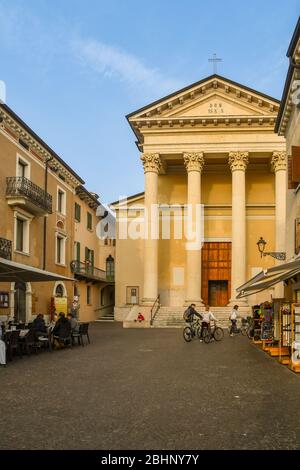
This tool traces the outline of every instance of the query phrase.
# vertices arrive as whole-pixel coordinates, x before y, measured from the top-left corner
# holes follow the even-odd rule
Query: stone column
[[[285,235],[286,231],[286,175],[287,165],[286,152],[278,151],[273,153],[271,161],[271,166],[275,174],[275,201],[276,205],[275,214],[275,252],[286,252],[286,244],[285,246],[286,239]],[[284,298],[284,288],[283,283],[280,283],[275,286],[275,298]],[[277,265],[283,262],[281,261],[277,261]]]
[[[193,234],[198,230],[201,234],[201,228],[199,225],[202,221],[197,220],[197,206],[199,207],[201,203],[201,175],[205,161],[202,152],[196,153],[184,153],[184,162],[188,175],[188,192],[187,203],[191,211],[191,218]],[[196,249],[191,249],[187,245],[186,256],[186,280],[187,284],[186,289],[186,304],[194,303],[198,306],[202,306],[203,304],[201,296],[201,245]]]
[[[235,304],[242,306],[246,306],[248,302],[244,299],[236,300],[236,288],[237,288],[246,282],[246,203],[245,180],[245,173],[248,163],[248,152],[229,152],[229,163],[232,173],[232,251],[231,284],[231,297],[229,305],[231,306]]]
[[[155,233],[155,224],[159,221],[155,220],[155,207],[158,203],[158,174],[161,168],[161,161],[158,153],[146,153],[141,156],[144,169],[145,179],[145,222],[147,222],[147,226],[145,228],[144,251],[143,257],[144,269],[143,298],[142,303],[148,306],[152,306],[158,295],[158,240]]]

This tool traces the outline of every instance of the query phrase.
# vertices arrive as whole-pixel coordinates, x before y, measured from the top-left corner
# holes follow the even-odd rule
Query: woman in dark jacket
[[[64,313],[61,312],[52,332],[54,340],[56,339],[58,343],[64,343],[67,341],[71,341],[71,325],[67,318],[66,318]]]

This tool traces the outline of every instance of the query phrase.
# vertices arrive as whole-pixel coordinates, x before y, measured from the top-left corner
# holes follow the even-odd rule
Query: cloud
[[[182,83],[178,80],[166,77],[157,69],[147,67],[139,58],[117,47],[92,39],[76,39],[71,43],[72,49],[76,56],[81,62],[85,66],[92,69],[100,75],[117,80],[124,83],[133,88],[140,87],[145,91],[145,87],[155,95],[158,90],[162,93],[167,93],[175,90],[181,87]]]

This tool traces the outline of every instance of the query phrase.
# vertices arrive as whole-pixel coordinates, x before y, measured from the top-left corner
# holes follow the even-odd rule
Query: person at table
[[[69,313],[67,316],[69,323],[70,321],[71,329],[72,333],[77,333],[79,330],[79,324],[77,320],[72,314],[73,313]]]
[[[60,312],[59,317],[55,325],[52,333],[54,340],[54,346],[57,348],[61,346],[65,341],[65,340],[70,339],[71,329],[71,325],[69,321],[65,316],[64,312]]]
[[[5,343],[2,339],[2,335],[3,331],[1,325],[0,327],[0,366],[5,366],[6,364],[6,347]]]
[[[36,336],[43,336],[47,334],[47,330],[43,314],[38,314],[34,320],[31,327],[35,332],[36,334]]]

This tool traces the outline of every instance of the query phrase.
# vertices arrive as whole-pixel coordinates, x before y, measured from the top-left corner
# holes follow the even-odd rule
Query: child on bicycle
[[[205,311],[202,316],[202,320],[200,338],[200,342],[204,341],[203,340],[203,333],[204,329],[210,329],[210,324],[211,320],[216,322],[216,319],[212,312],[211,313],[210,306],[206,304]]]

